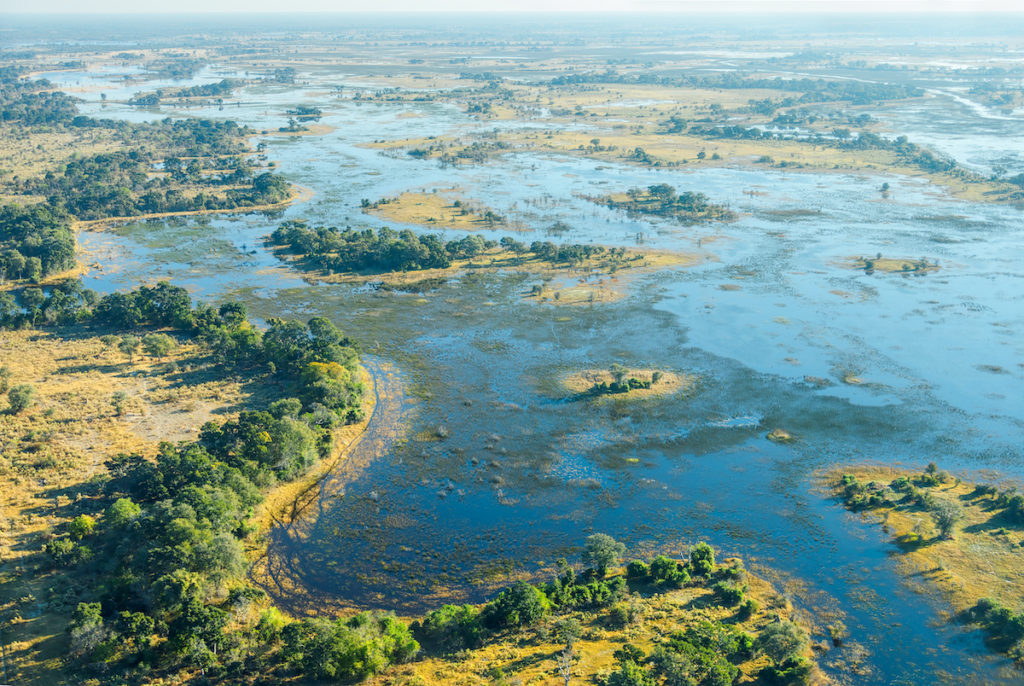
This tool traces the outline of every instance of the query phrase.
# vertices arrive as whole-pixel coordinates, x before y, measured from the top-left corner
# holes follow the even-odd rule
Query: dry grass
[[[9,674],[12,683],[56,684],[64,650],[67,616],[46,607],[47,597],[62,578],[41,564],[37,554],[50,532],[78,513],[69,494],[91,478],[105,474],[104,460],[120,452],[154,455],[158,441],[193,439],[204,421],[225,419],[254,400],[248,389],[201,369],[191,369],[197,350],[193,344],[182,345],[163,360],[152,360],[139,353],[134,363],[85,331],[65,331],[64,335],[24,331],[0,333],[0,365],[11,370],[11,385],[28,383],[36,388],[36,404],[20,414],[0,414],[0,505],[3,515],[0,531],[0,611],[10,623],[3,630]],[[128,395],[123,416],[118,416],[110,398],[119,391]],[[166,372],[165,364],[179,364],[180,372]]]
[[[940,593],[957,613],[969,608],[983,597],[995,598],[1008,607],[1022,610],[1020,590],[1024,587],[1024,532],[1003,520],[999,510],[993,510],[991,497],[971,498],[975,485],[951,478],[939,486],[926,488],[940,501],[949,501],[962,506],[964,517],[957,526],[953,539],[944,539],[939,536],[931,515],[917,506],[905,505],[867,510],[863,515],[866,519],[880,523],[900,549],[898,558],[907,577],[924,580]],[[857,466],[831,472],[826,478],[830,487],[835,488],[842,474],[852,474],[861,481],[887,483],[901,476],[912,478],[921,473],[884,466]],[[920,542],[907,542],[915,536],[920,537]]]

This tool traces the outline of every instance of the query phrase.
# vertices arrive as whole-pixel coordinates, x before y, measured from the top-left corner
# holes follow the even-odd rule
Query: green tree
[[[691,565],[696,575],[701,576],[706,576],[714,571],[715,567],[715,556],[713,548],[708,544],[704,542],[698,542],[691,550],[690,557]]]
[[[549,605],[548,600],[540,590],[523,581],[517,581],[486,606],[484,613],[485,621],[496,628],[504,628],[528,626],[537,622],[547,613]]]
[[[141,514],[141,507],[128,498],[120,498],[108,507],[104,515],[104,523],[109,526],[116,528],[120,528],[125,527],[135,522]]]
[[[931,513],[940,532],[941,537],[949,540],[953,538],[956,524],[964,517],[963,508],[954,502],[948,501],[943,501],[938,503]]]
[[[584,563],[592,565],[599,577],[604,577],[609,567],[613,566],[618,563],[625,552],[625,546],[606,534],[598,533],[588,536],[584,545],[583,558]]]

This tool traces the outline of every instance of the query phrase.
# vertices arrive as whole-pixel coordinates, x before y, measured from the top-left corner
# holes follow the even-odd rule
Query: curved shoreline
[[[345,600],[309,597],[312,590],[294,574],[293,546],[301,544],[304,534],[299,525],[305,523],[311,508],[321,504],[332,495],[334,489],[342,488],[382,454],[381,448],[392,444],[388,420],[400,421],[401,413],[391,417],[392,402],[404,398],[399,381],[392,379],[395,375],[386,363],[363,359],[364,376],[372,385],[364,397],[364,419],[359,423],[343,427],[335,433],[332,455],[319,463],[303,479],[276,487],[267,496],[256,515],[258,532],[249,550],[251,563],[247,576],[249,581],[270,594],[275,606],[293,616],[301,616],[314,601],[319,612],[340,612],[355,605]],[[279,535],[275,540],[270,536],[274,531]],[[314,510],[309,519],[316,521]],[[382,443],[373,442],[378,436]]]

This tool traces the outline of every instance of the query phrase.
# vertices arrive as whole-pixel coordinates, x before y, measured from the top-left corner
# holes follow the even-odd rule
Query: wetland
[[[358,348],[373,406],[340,460],[326,460],[285,496],[271,496],[247,577],[290,617],[341,616],[376,609],[416,619],[445,604],[483,604],[520,581],[538,585],[565,572],[558,558],[577,560],[586,537],[603,532],[626,544],[630,557],[687,559],[699,540],[746,562],[759,603],[807,627],[822,683],[1019,683],[1018,667],[977,626],[954,618],[972,605],[949,601],[948,587],[907,571],[885,531],[842,506],[824,476],[850,465],[917,474],[932,460],[969,482],[1014,483],[1024,477],[1024,310],[1018,297],[1024,269],[1019,177],[1024,170],[1024,112],[1012,95],[1024,71],[1022,38],[998,23],[894,22],[871,41],[856,32],[868,24],[659,22],[644,17],[561,26],[538,20],[328,18],[315,28],[294,17],[268,28],[256,18],[197,30],[186,22],[142,29],[125,18],[104,25],[21,18],[2,37],[0,60],[75,97],[78,116],[137,125],[155,137],[178,121],[217,121],[232,139],[190,171],[186,153],[169,173],[160,154],[118,162],[111,185],[126,184],[125,212],[75,214],[80,282],[101,296],[163,281],[185,288],[197,302],[243,304],[255,326],[324,316]],[[0,190],[5,202],[31,203],[55,193],[80,202],[101,196],[94,188],[57,183],[75,154],[106,155],[123,145],[119,128],[43,124],[4,137]],[[192,440],[198,423],[254,403],[239,378],[218,379],[221,409],[203,392],[166,391],[168,408],[148,409],[129,439],[109,416],[89,430],[150,455],[157,440]],[[647,601],[649,617],[631,640],[646,651],[694,606],[715,622],[732,615],[700,599],[713,593],[710,582]],[[513,677],[561,684],[552,658],[538,664],[503,643],[465,658],[476,684]],[[602,621],[581,615],[587,678],[623,667]],[[396,672],[402,683],[455,682],[459,668],[436,655]],[[4,365],[46,343],[20,331],[2,334]],[[58,631],[41,621],[36,638],[24,627],[22,660],[54,648],[32,642]],[[42,359],[21,374],[49,395],[53,362]],[[998,600],[1019,614],[1018,558]],[[102,368],[113,354],[87,336],[75,350]],[[25,561],[11,553],[1,569],[12,589]],[[195,209],[197,214],[144,217],[146,192],[159,210]],[[320,120],[289,133],[289,119],[314,107]],[[537,634],[529,650],[552,655],[562,642]],[[333,227],[326,241],[296,245],[312,227]],[[175,174],[183,194],[146,184]],[[763,663],[739,663],[740,679],[754,681]],[[1012,522],[996,542],[1009,550],[1020,534]],[[91,443],[75,477],[93,476]],[[170,382],[154,381],[134,415]],[[4,469],[38,480],[21,458]],[[113,385],[130,390],[139,380],[119,371]],[[356,258],[339,237],[365,238]],[[27,429],[5,417],[5,441]],[[559,258],[557,246],[578,246],[581,257]],[[153,427],[166,410],[179,424]],[[763,631],[769,615],[761,613],[748,624]],[[4,508],[22,512],[13,494]]]

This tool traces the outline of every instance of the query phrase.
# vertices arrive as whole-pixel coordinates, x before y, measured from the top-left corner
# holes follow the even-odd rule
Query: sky
[[[478,12],[482,11],[561,12],[682,12],[689,13],[774,12],[943,13],[1019,13],[1024,11],[1024,3],[1020,0],[828,0],[665,0],[483,0],[374,0],[371,4],[361,0],[293,0],[283,3],[279,0],[175,0],[171,2],[138,0],[0,0],[0,13],[51,13],[72,14],[95,13],[123,13],[346,12]]]

